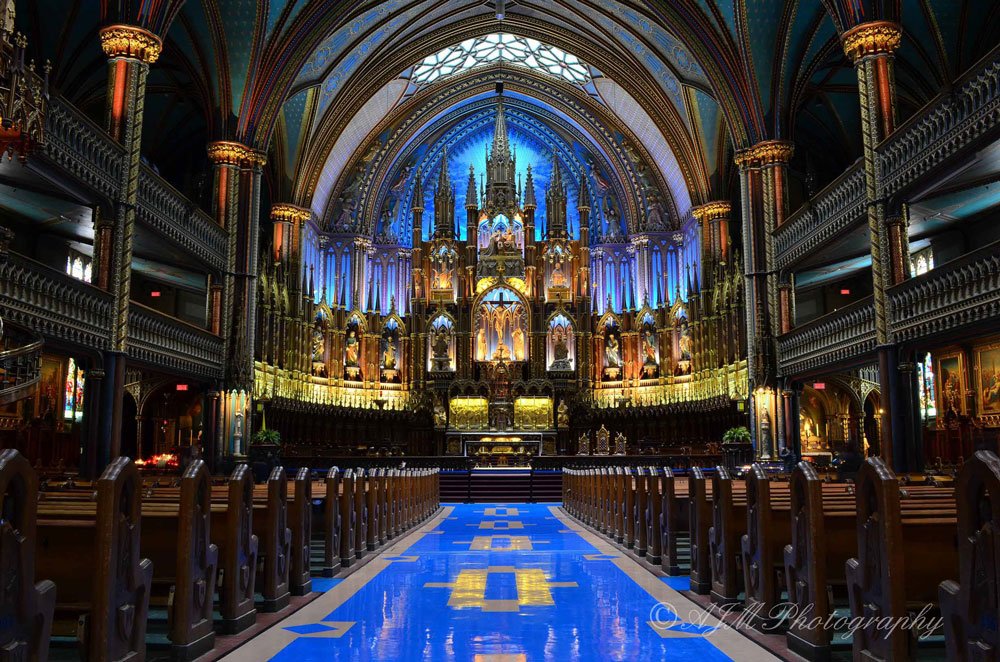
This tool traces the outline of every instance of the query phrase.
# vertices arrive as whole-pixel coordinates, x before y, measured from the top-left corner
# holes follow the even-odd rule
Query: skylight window
[[[501,61],[527,67],[582,86],[591,80],[589,68],[575,56],[555,47],[547,45],[530,38],[525,38],[503,33],[497,33],[464,41],[428,57],[414,67],[410,82],[420,86],[431,84],[441,78],[462,72],[475,67]]]

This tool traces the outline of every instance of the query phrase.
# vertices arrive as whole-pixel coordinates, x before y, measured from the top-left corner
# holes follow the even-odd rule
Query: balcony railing
[[[109,294],[97,288],[28,258],[12,253],[0,259],[0,314],[5,318],[45,336],[99,350],[108,349],[112,304],[112,299]]]
[[[125,149],[109,137],[106,132],[61,97],[52,95],[46,119],[46,143],[43,153],[49,160],[108,199],[113,199],[118,191],[121,169],[124,165]]]
[[[816,195],[775,231],[776,262],[779,269],[783,269],[814,252],[822,246],[851,230],[864,220],[866,211],[866,196],[863,164],[858,161]]]
[[[125,163],[125,150],[103,130],[61,97],[53,96],[47,118],[47,139],[44,154],[51,162],[103,196],[112,200],[118,197],[122,170]],[[177,245],[213,269],[220,271],[225,270],[227,239],[226,232],[218,226],[209,215],[175,189],[149,167],[144,165],[140,170],[137,209],[137,221]]]
[[[942,265],[922,275],[906,281],[888,291],[891,335],[894,341],[903,342],[952,331],[987,320],[1000,318],[1000,242],[996,242]]]
[[[792,375],[840,364],[852,364],[869,361],[876,348],[876,341],[874,317],[874,306],[872,297],[868,297],[816,319],[778,338],[779,366],[783,374]]]
[[[875,148],[886,197],[896,194],[965,148],[995,137],[1000,125],[1000,46],[959,80],[950,92],[928,104]]]
[[[144,165],[140,171],[137,213],[138,221],[183,248],[206,264],[219,271],[224,271],[226,265],[227,233],[215,223],[211,217],[171,186],[150,168]]]
[[[45,265],[15,253],[0,258],[0,316],[47,338],[55,339],[90,350],[110,350],[110,334],[112,315],[112,296],[106,292]],[[224,362],[223,339],[207,331],[132,301],[130,308],[128,354],[130,358],[159,367],[177,370],[198,377],[221,378]]]
[[[130,358],[161,367],[185,372],[195,376],[221,379],[224,362],[222,338],[204,330],[132,301],[129,316],[128,354]]]
[[[880,170],[884,198],[895,196],[970,146],[980,145],[1000,135],[1000,49],[996,49],[956,83],[952,90],[929,103],[876,147],[876,167]],[[859,160],[774,231],[776,268],[786,269],[864,223],[866,216],[866,196],[863,163]]]

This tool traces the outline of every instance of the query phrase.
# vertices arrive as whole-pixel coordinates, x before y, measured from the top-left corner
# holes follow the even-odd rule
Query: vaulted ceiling
[[[270,199],[329,208],[313,199],[318,192],[331,197],[343,185],[342,176],[372,148],[376,137],[401,123],[409,107],[425,107],[427,131],[441,114],[473,98],[458,88],[463,76],[483,84],[473,71],[417,86],[409,80],[424,59],[471,39],[498,32],[533,40],[572,55],[588,67],[589,82],[553,81],[550,71],[526,72],[555,93],[521,91],[563,118],[565,135],[574,124],[613,168],[615,144],[629,143],[655,171],[657,184],[671,192],[674,209],[733,194],[732,151],[768,138],[796,141],[795,169],[808,189],[829,181],[861,154],[856,77],[840,46],[839,33],[861,22],[882,18],[899,22],[905,33],[895,68],[902,119],[935,96],[941,88],[994,46],[1000,19],[1000,4],[989,0],[683,0],[662,3],[603,0],[405,0],[340,2],[336,0],[33,0],[17,0],[18,22],[36,56],[54,61],[53,87],[99,120],[104,108],[106,70],[95,32],[100,25],[117,22],[139,24],[164,37],[164,53],[150,71],[144,130],[144,156],[188,195],[203,197],[207,191],[205,143],[214,139],[235,139],[269,150],[267,179]],[[616,136],[602,139],[593,128],[616,118]],[[353,136],[344,156],[331,159],[346,135]]]

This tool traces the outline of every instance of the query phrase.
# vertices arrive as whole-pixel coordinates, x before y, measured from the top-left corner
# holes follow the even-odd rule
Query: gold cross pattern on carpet
[[[515,568],[511,566],[490,566],[484,569],[466,569],[461,571],[454,582],[429,582],[424,584],[424,588],[452,588],[447,606],[457,609],[478,608],[485,612],[519,612],[521,607],[544,606],[555,606],[551,588],[578,588],[577,582],[550,582],[546,578],[543,570],[536,568]],[[490,574],[514,574],[517,593],[517,599],[486,599],[487,579]]]

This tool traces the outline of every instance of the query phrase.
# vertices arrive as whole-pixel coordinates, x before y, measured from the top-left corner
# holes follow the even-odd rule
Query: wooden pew
[[[367,482],[364,468],[356,471],[353,483],[354,491],[353,501],[355,510],[354,515],[355,538],[354,543],[355,555],[357,559],[362,559],[366,552],[366,544],[368,528],[368,517],[366,497]]]
[[[711,558],[711,580],[712,584],[711,597],[714,604],[727,605],[741,602],[740,594],[743,590],[741,539],[746,532],[747,522],[745,485],[744,481],[734,481],[725,467],[719,466],[712,477],[712,525],[709,531],[709,543]]]
[[[789,600],[796,608],[796,616],[789,623],[785,638],[790,650],[810,660],[827,660],[830,656],[832,631],[826,627],[814,627],[808,620],[797,617],[807,614],[824,622],[833,609],[828,591],[829,580],[857,548],[855,522],[852,509],[836,519],[824,517],[823,481],[809,462],[802,461],[798,463],[790,478],[790,544],[786,545],[783,554]],[[829,527],[831,536],[826,535]]]
[[[691,518],[692,514],[690,493],[693,479],[677,478],[670,467],[664,467],[661,485],[661,518],[660,523],[661,567],[668,575],[677,576],[690,573],[690,569],[694,564],[692,554],[694,550],[693,546]],[[705,549],[707,554],[707,527],[705,533]]]
[[[649,472],[646,467],[639,467],[634,478],[635,484],[635,496],[633,525],[634,537],[634,548],[637,555],[641,557],[646,556],[648,544],[648,522],[649,518],[648,505],[651,482]]]
[[[355,484],[355,475],[353,469],[348,469],[343,473],[342,484],[342,492],[340,496],[341,532],[340,558],[342,567],[349,567],[355,560],[356,512],[354,504]]]
[[[663,470],[657,467],[651,467],[648,479],[648,493],[647,542],[646,559],[650,564],[660,566],[662,559],[661,553],[662,547],[662,519],[663,481]]]
[[[375,551],[379,544],[379,531],[381,527],[381,500],[380,496],[382,479],[381,469],[369,469],[367,473],[367,488],[365,505],[367,534],[365,539],[366,551]]]
[[[749,613],[751,626],[773,633],[782,620],[778,611],[783,601],[782,595],[785,575],[783,554],[786,543],[791,540],[788,483],[781,481],[772,481],[760,464],[754,463],[746,480],[746,534],[742,536],[741,547],[744,585],[746,593],[745,606]]]
[[[259,565],[260,573],[261,610],[266,613],[278,612],[289,604],[291,595],[289,581],[291,546],[291,531],[288,527],[287,498],[287,477],[283,467],[275,467],[271,472],[266,485],[266,498],[263,509],[263,517],[254,517],[254,530],[260,541],[259,552],[264,562]]]
[[[142,514],[146,524],[141,541],[141,554],[151,560],[154,568],[152,599],[166,606],[168,614],[168,637],[171,643],[171,658],[177,660],[192,660],[214,648],[213,598],[219,561],[218,547],[211,542],[212,501],[211,477],[203,460],[195,460],[185,470],[177,492],[166,502],[148,498],[143,505]]]
[[[628,549],[632,549],[635,544],[635,504],[637,487],[635,470],[631,467],[622,467],[621,492],[622,498],[621,505],[622,525],[623,529],[621,543]]]
[[[690,576],[690,590],[699,594],[706,594],[712,591],[711,557],[709,538],[709,532],[711,527],[712,507],[709,498],[708,484],[701,467],[692,467],[689,482],[689,530],[691,557]]]
[[[294,497],[288,508],[288,519],[290,532],[291,562],[289,580],[289,588],[292,595],[301,596],[311,592],[312,528],[312,491],[313,485],[309,469],[301,466],[297,472],[293,482]]]
[[[322,558],[317,573],[324,577],[333,577],[341,567],[340,547],[343,522],[340,510],[341,473],[337,467],[331,467],[325,476],[326,494],[318,529],[315,533],[321,536],[322,544]]]
[[[936,604],[938,585],[958,570],[955,505],[930,502],[918,503],[918,508],[901,509],[900,483],[880,458],[868,458],[859,470],[856,481],[858,555],[846,562],[846,579],[852,618],[872,617],[902,619],[909,613],[920,612],[923,606]],[[900,660],[914,657],[916,650],[913,630],[902,627],[887,630],[876,620],[869,620],[853,634],[853,648],[855,659],[878,660]],[[917,549],[920,553],[906,553]]]
[[[140,558],[141,508],[141,481],[138,470],[128,457],[119,457],[110,464],[97,482],[97,499],[93,509],[93,518],[75,516],[64,519],[39,518],[38,523],[37,569],[39,575],[52,579],[58,588],[53,634],[69,635],[76,631],[82,656],[90,661],[141,661],[145,657],[147,616],[153,570],[150,560]]]
[[[948,659],[957,661],[990,660],[1000,659],[1000,557],[1000,458],[990,451],[979,450],[964,465],[955,485],[957,503],[959,558],[958,581],[946,580],[940,584],[939,594]]]
[[[35,567],[38,487],[37,477],[28,460],[13,449],[0,450],[0,576],[3,580],[0,584],[0,659],[15,660],[47,660],[56,598],[56,585],[47,580],[36,583]]]
[[[227,634],[238,633],[253,625],[256,619],[255,592],[259,538],[254,534],[253,519],[254,484],[251,472],[246,464],[239,464],[233,471],[224,489],[227,507],[222,511],[215,511],[211,528],[212,540],[218,547],[222,577],[219,590],[219,610],[221,617],[218,627],[221,632]]]

